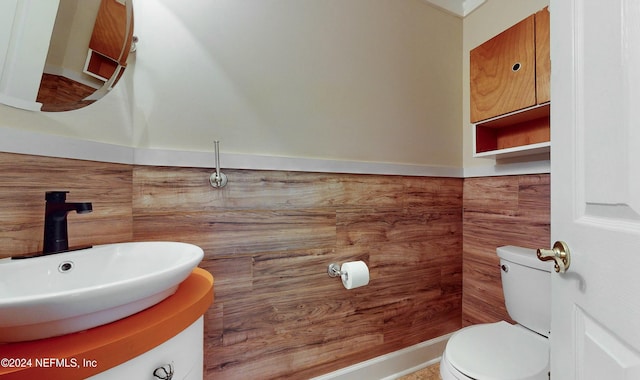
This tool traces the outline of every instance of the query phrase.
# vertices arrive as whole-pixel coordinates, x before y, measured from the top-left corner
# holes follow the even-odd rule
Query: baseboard
[[[444,351],[446,344],[452,334],[448,334],[418,344],[347,367],[312,379],[313,380],[352,380],[371,379],[392,380],[404,375],[414,372],[433,364],[439,362],[441,356]]]

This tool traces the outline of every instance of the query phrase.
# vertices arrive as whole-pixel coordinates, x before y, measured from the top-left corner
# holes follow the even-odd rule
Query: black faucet
[[[62,252],[69,250],[68,243],[67,214],[72,211],[82,214],[92,212],[92,204],[87,202],[79,203],[66,203],[66,195],[69,191],[52,191],[46,193],[45,197],[46,201],[44,228],[44,232],[43,255]]]

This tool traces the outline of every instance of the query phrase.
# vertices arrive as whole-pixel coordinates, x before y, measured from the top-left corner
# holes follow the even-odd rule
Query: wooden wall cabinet
[[[89,46],[87,57],[85,63],[84,72],[105,82],[115,75],[119,78],[126,64],[129,52],[126,47],[131,45],[132,32],[131,34],[132,24],[127,29],[127,13],[125,4],[120,0],[102,0],[97,16]]]
[[[474,156],[519,155],[536,153],[549,150],[550,142],[550,81],[549,12],[546,8],[530,16],[474,49],[470,53],[470,115],[474,130]]]

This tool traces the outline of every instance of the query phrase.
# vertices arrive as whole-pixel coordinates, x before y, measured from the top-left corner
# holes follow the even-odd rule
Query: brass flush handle
[[[547,261],[554,260],[555,262],[554,268],[556,272],[561,273],[565,273],[568,269],[570,265],[570,252],[568,247],[566,243],[562,241],[556,241],[552,249],[543,249],[541,248],[537,250],[537,257],[543,261]]]

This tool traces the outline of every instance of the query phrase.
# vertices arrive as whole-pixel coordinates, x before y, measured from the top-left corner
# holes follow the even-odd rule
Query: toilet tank
[[[537,250],[513,246],[497,247],[497,253],[500,259],[502,284],[506,308],[511,318],[519,324],[538,333],[548,337],[550,330],[551,304],[551,271],[553,267],[553,261],[540,261],[535,254]]]

